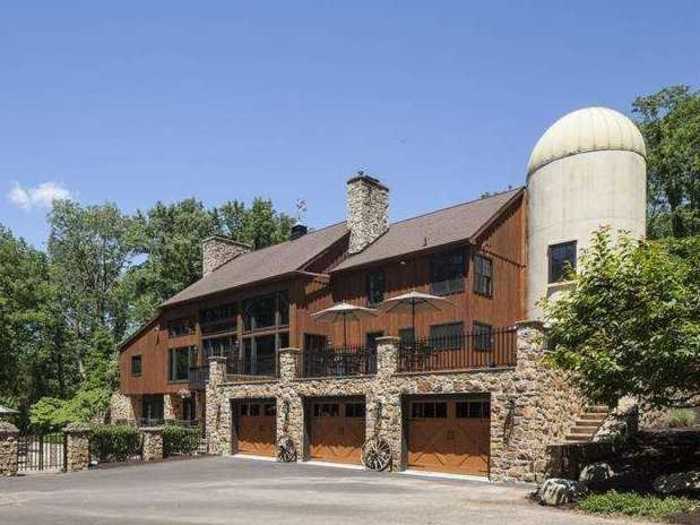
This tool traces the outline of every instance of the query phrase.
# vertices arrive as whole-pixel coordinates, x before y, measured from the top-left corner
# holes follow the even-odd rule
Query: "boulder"
[[[588,494],[588,488],[582,483],[571,480],[556,478],[549,478],[539,488],[536,494],[536,499],[540,504],[550,506],[558,506],[574,502]]]
[[[586,484],[588,486],[598,486],[604,484],[613,477],[615,473],[609,464],[605,462],[598,462],[587,465],[583,468],[579,476],[579,481]]]
[[[659,476],[654,480],[653,487],[656,492],[665,495],[671,494],[696,492],[700,491],[700,471],[690,471],[688,472],[682,472]]]

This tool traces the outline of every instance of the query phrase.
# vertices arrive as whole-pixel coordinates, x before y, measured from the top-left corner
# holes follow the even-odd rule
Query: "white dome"
[[[597,151],[613,150],[634,152],[646,158],[646,152],[644,140],[638,128],[628,117],[617,111],[603,107],[590,107],[574,111],[557,120],[542,136],[533,149],[528,166],[528,176],[541,167],[554,161],[576,154]]]

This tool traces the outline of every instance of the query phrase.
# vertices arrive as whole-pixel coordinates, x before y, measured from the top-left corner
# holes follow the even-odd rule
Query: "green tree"
[[[658,407],[691,405],[698,402],[700,391],[700,237],[662,241],[636,242],[623,234],[617,243],[613,242],[608,228],[595,233],[591,247],[582,257],[579,272],[570,276],[576,282],[571,292],[544,304],[551,360],[555,365],[571,372],[584,393],[595,401],[613,405],[623,396],[631,395]]]
[[[294,218],[286,214],[276,211],[271,201],[259,197],[254,199],[251,206],[247,208],[244,203],[237,201],[229,201],[213,211],[217,217],[221,233],[235,240],[249,244],[257,250],[289,239],[291,228],[295,222]]]
[[[638,124],[644,136],[647,147],[649,237],[656,238],[671,236],[679,237],[700,234],[700,92],[692,92],[688,86],[681,85],[665,88],[654,94],[637,98],[633,104],[633,112],[638,116]]]

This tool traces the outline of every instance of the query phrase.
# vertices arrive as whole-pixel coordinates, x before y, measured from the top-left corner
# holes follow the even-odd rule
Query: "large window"
[[[385,276],[383,270],[376,270],[368,272],[367,276],[367,289],[368,305],[375,305],[379,304],[384,300],[385,284]]]
[[[399,330],[398,335],[402,346],[412,346],[415,341],[415,332],[413,328],[403,328]]]
[[[479,322],[474,322],[473,328],[474,334],[474,349],[484,351],[492,350],[493,346],[493,328],[491,325]]]
[[[475,255],[474,260],[474,292],[481,295],[489,297],[493,296],[493,265],[492,260],[481,255]]]
[[[569,271],[575,271],[576,267],[576,253],[577,245],[575,241],[551,245],[549,248],[548,258],[549,266],[548,272],[549,278],[549,283],[555,283],[565,280]]]
[[[443,349],[445,350],[455,348],[459,348],[464,334],[464,326],[462,322],[456,322],[450,323],[430,326],[430,332],[431,344],[432,348],[439,350]]]
[[[170,338],[173,338],[193,334],[195,330],[194,322],[189,319],[176,319],[168,322],[168,333]]]
[[[189,347],[175,348],[169,349],[168,372],[169,381],[175,382],[180,381],[185,381],[189,380],[189,370],[196,362],[197,348],[193,346]]]
[[[204,334],[210,334],[224,332],[236,331],[236,322],[237,310],[235,304],[227,304],[201,310],[199,314],[201,332]]]
[[[236,346],[236,336],[223,336],[221,337],[214,337],[201,340],[202,342],[205,361],[206,360],[213,356],[221,356],[228,357],[232,355]]]
[[[288,325],[289,321],[289,308],[287,292],[285,291],[252,298],[243,302],[242,314],[244,327],[244,331],[251,331],[279,326]]]
[[[430,267],[431,279],[431,290],[433,294],[440,295],[446,295],[464,291],[464,285],[465,259],[463,249],[458,249],[446,253],[435,256],[431,259]]]
[[[131,357],[131,375],[134,377],[140,377],[142,374],[142,355],[136,355]]]

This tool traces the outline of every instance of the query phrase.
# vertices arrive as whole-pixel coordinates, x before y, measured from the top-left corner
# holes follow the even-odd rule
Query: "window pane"
[[[493,285],[492,272],[493,272],[491,260],[481,255],[476,255],[474,259],[475,266],[474,273],[474,291],[479,294],[487,296],[491,296],[493,291],[492,289]]]
[[[549,246],[549,282],[552,283],[564,280],[568,271],[574,271],[576,268],[576,241]]]
[[[404,328],[399,330],[399,336],[401,345],[406,346],[410,346],[415,342],[414,330],[411,328]]]
[[[493,347],[493,337],[492,333],[493,331],[492,326],[484,323],[474,322],[474,347],[478,350],[491,350]]]
[[[467,402],[457,402],[456,405],[456,417],[459,418],[464,418],[468,417],[469,411],[468,409],[469,405]]]
[[[250,415],[255,417],[260,415],[260,405],[258,404],[251,404],[250,407]]]
[[[433,294],[441,295],[463,291],[464,287],[464,251],[460,249],[449,253],[434,257],[431,261],[431,290]]]
[[[269,403],[264,405],[264,415],[267,416],[275,416],[276,414],[276,405],[272,403]]]
[[[376,270],[367,274],[367,287],[368,303],[371,305],[377,304],[382,302],[384,298],[384,290],[385,286],[384,273],[382,270]]]
[[[430,327],[430,346],[434,349],[441,350],[456,349],[461,348],[463,341],[463,323],[459,322],[460,323],[451,323],[439,325],[434,325]]]

